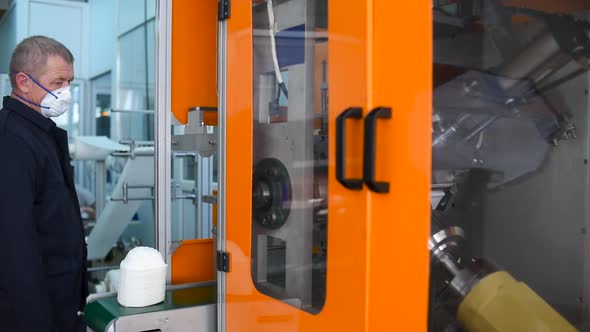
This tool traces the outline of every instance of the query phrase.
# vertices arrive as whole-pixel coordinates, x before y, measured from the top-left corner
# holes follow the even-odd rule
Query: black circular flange
[[[253,209],[253,219],[265,228],[276,229],[285,224],[290,212],[292,193],[290,178],[287,170],[280,160],[273,158],[267,158],[258,162],[254,168],[252,205]]]

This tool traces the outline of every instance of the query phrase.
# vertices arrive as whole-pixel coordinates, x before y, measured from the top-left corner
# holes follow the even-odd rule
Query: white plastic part
[[[95,226],[89,236],[87,241],[88,247],[88,260],[103,259],[109,252],[122,234],[127,228],[133,217],[142,204],[153,195],[151,189],[146,188],[154,185],[154,156],[136,156],[136,158],[127,160],[123,170],[111,195],[111,198],[122,199],[124,190],[122,185],[126,182],[129,187],[136,187],[140,186],[145,188],[129,189],[128,192],[128,197],[135,198],[145,198],[146,200],[130,200],[126,203],[122,201],[110,200],[99,215]]]
[[[120,144],[111,140],[107,137],[101,136],[77,136],[69,146],[70,157],[75,160],[105,160],[112,152],[119,151],[129,151],[129,146]]]
[[[120,269],[115,269],[117,270],[109,270],[106,274],[104,281],[105,287],[106,287],[106,291],[111,292],[117,292],[119,288],[120,282]]]
[[[144,307],[156,304],[165,300],[165,293],[167,266],[160,253],[155,249],[147,247],[137,247],[130,251],[120,265],[120,276],[117,300],[122,306],[129,307]]]
[[[269,33],[271,44],[271,48],[273,64],[278,85],[283,84],[283,79],[280,70],[277,53],[276,47],[275,34],[275,20],[273,4],[272,0],[267,0],[267,9],[269,21]]]

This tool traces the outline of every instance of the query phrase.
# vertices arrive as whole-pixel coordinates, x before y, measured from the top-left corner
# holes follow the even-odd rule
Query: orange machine
[[[183,124],[187,124],[189,110],[198,107],[217,107],[216,84],[216,16],[217,6],[215,1],[178,1],[172,8],[172,38],[171,42],[172,52],[171,67],[173,74],[171,78],[171,109],[176,120]]]
[[[551,12],[574,12],[588,5],[582,1],[569,1],[555,7],[546,2],[528,5],[517,1],[492,2],[440,1],[432,11],[432,2],[261,0],[218,1],[217,43],[220,183],[217,243],[218,291],[218,329],[227,331],[398,330],[433,331],[445,323],[438,311],[448,296],[466,297],[456,313],[459,324],[474,330],[495,326],[495,312],[479,301],[507,306],[517,313],[529,299],[539,308],[518,315],[536,323],[538,316],[553,317],[547,325],[564,329],[571,327],[533,292],[489,267],[484,271],[463,262],[477,251],[461,252],[466,232],[477,233],[457,219],[448,219],[444,204],[470,170],[495,170],[496,163],[469,165],[462,164],[473,136],[454,146],[454,139],[466,125],[480,135],[475,148],[486,153],[486,135],[497,135],[496,116],[477,124],[481,115],[464,115],[454,118],[455,108],[467,112],[481,106],[464,95],[455,95],[454,82],[470,76],[477,69],[474,64],[458,65],[440,54],[462,54],[478,47],[462,41],[462,35],[487,33],[495,44],[481,49],[499,49],[498,73],[508,78],[497,80],[496,94],[514,94],[521,85],[506,79],[528,79],[541,85],[547,70],[556,71],[571,60],[558,51],[566,45],[557,37],[544,37],[527,47],[503,39],[509,30],[527,30],[540,15],[555,25]],[[190,76],[211,72],[211,53],[187,67],[183,48],[191,23],[183,21],[188,10],[212,11],[211,2],[189,6],[175,5],[173,13],[182,12],[179,23],[173,15],[172,110],[177,118],[183,117],[175,105],[212,103],[204,95],[174,92]],[[432,216],[446,221],[433,223],[430,243],[431,212],[425,203],[442,191],[445,195]],[[438,283],[445,281],[458,293],[439,295]],[[568,119],[555,110],[556,120],[569,135]],[[525,172],[513,167],[503,173],[506,178],[521,176]],[[504,300],[516,293],[523,302],[508,304]],[[509,320],[504,327],[530,325]],[[450,130],[444,129],[447,119],[455,119]],[[495,291],[502,284],[514,292]],[[172,272],[192,270],[175,268],[174,256]],[[540,109],[538,102],[525,108]],[[433,67],[436,82],[433,101]],[[431,263],[436,272],[429,278]],[[450,184],[441,181],[441,172]],[[444,40],[457,34],[461,38]],[[486,112],[495,107],[486,104]]]
[[[209,310],[209,331],[459,331],[576,331],[572,324],[585,323],[575,315],[583,310],[581,290],[590,288],[583,277],[573,278],[563,261],[583,264],[583,250],[569,249],[573,227],[578,233],[586,202],[588,174],[571,165],[578,161],[575,151],[590,151],[583,139],[555,154],[559,142],[575,138],[577,127],[586,133],[588,79],[585,75],[590,61],[590,23],[581,19],[590,1],[520,1],[262,0],[161,1],[171,9],[171,89],[168,107],[178,121],[187,125],[184,139],[175,137],[172,144],[217,150],[218,170],[214,239],[185,241],[171,257],[171,283],[202,282],[215,277],[217,293],[216,326]],[[202,117],[190,123],[189,109],[210,110]],[[168,112],[159,114],[159,128],[169,129]],[[158,142],[159,158],[169,158],[164,143]],[[564,301],[560,290],[575,284]],[[526,287],[497,264],[531,285]],[[159,212],[170,202],[158,201]],[[550,275],[554,266],[560,275]],[[212,134],[207,125],[217,126]]]
[[[221,223],[225,229],[218,237],[229,257],[229,272],[225,274],[225,324],[228,331],[390,330],[390,312],[397,312],[399,329],[425,329],[428,293],[428,211],[423,203],[428,197],[430,155],[429,134],[431,95],[431,13],[427,2],[397,6],[388,1],[269,1],[249,1],[233,0],[229,17],[218,25],[218,64],[226,69],[217,72],[219,102],[212,103],[209,92],[213,82],[211,72],[211,22],[199,19],[205,12],[209,20],[212,11],[211,2],[175,2],[172,7],[172,111],[179,122],[186,122],[189,107],[220,105],[220,133],[225,133],[224,162],[225,179],[220,179]],[[191,243],[184,243],[172,257],[172,282],[201,280],[184,266],[191,261],[195,262],[202,251],[195,249],[191,257]],[[415,272],[415,277],[408,279],[384,261],[394,261]],[[369,116],[372,110],[392,110],[390,119]],[[363,157],[365,135],[372,143],[373,155]],[[355,118],[343,119],[345,109],[359,109]],[[400,231],[406,236],[391,244],[389,234]],[[347,188],[348,178],[360,178],[359,187]],[[405,51],[394,48],[393,38],[409,46]],[[413,81],[391,79],[408,75],[415,77]],[[372,187],[390,183],[387,192]],[[392,53],[404,61],[390,62]],[[274,169],[279,169],[279,176],[268,175]],[[409,26],[414,31],[411,36],[404,32]],[[410,218],[416,221],[411,224],[400,222]],[[406,299],[402,301],[391,301],[392,296]],[[409,17],[403,12],[422,13]],[[222,80],[227,83],[222,92]]]
[[[289,14],[288,3],[275,2],[273,8],[279,70],[273,69],[268,27],[268,2],[232,1],[232,16],[227,21],[227,124],[226,248],[230,258],[230,272],[226,274],[226,326],[228,331],[312,331],[334,330],[353,331],[426,330],[428,254],[425,244],[428,232],[428,212],[423,202],[428,199],[430,96],[431,76],[430,11],[428,2],[407,2],[402,6],[389,1],[329,1],[323,12],[312,7],[313,2],[295,1]],[[337,158],[345,159],[344,178],[362,178],[363,118],[378,107],[391,108],[393,117],[376,123],[375,180],[391,183],[388,192],[380,193],[363,184],[351,189],[337,180]],[[328,42],[327,79],[329,101],[327,110],[328,134],[324,137],[312,124],[320,112],[312,106],[322,91],[296,79],[314,81],[305,71],[318,72],[323,70],[313,58],[316,46]],[[326,159],[322,160],[312,152],[293,150],[299,160],[284,152],[290,145],[308,141],[308,149],[314,150],[314,139],[316,152],[323,148],[316,143],[326,139]],[[265,207],[268,186],[278,186],[271,201],[292,199],[290,216],[284,219],[282,206]],[[350,107],[359,108],[358,119],[344,120],[345,137],[338,137],[337,117]],[[263,172],[282,167],[290,172],[290,195],[283,192],[289,185],[282,183],[278,176],[266,176]],[[288,97],[275,86],[277,72],[287,81]],[[318,250],[312,237],[323,239],[328,244],[319,244],[324,259],[312,254]],[[398,265],[413,271],[412,279],[396,271]],[[297,160],[315,165],[305,170],[296,168]],[[301,51],[302,59],[291,59],[280,51],[281,46],[294,57]],[[395,242],[389,241],[392,233],[406,234]],[[314,174],[319,185],[321,194],[314,195]],[[309,207],[308,201],[320,200],[319,207]],[[318,221],[317,213],[327,214],[327,220]],[[315,228],[323,226],[328,228],[323,236]],[[412,81],[395,79],[409,75],[414,77]],[[339,151],[337,139],[342,139],[345,147]],[[408,46],[403,50],[395,49],[397,43]],[[389,61],[394,53],[401,61]],[[310,265],[321,265],[325,268],[312,269]],[[403,12],[416,12],[411,18]],[[317,180],[326,174],[327,182]],[[289,237],[288,231],[295,232],[296,237]],[[391,326],[394,313],[396,327]],[[253,165],[253,168],[231,165]],[[401,222],[412,218],[412,224]],[[300,33],[289,24],[306,32]],[[404,33],[410,27],[412,35]],[[309,236],[309,241],[298,241]]]

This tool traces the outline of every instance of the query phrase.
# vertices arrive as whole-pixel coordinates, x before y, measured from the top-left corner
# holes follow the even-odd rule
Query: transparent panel
[[[119,49],[117,58],[115,82],[116,86],[115,114],[112,115],[114,119],[111,124],[111,136],[117,140],[153,140],[154,126],[154,114],[149,112],[154,110],[155,50],[154,20],[152,20],[127,32],[119,37]]]
[[[318,313],[323,306],[326,294],[327,221],[327,153],[328,149],[327,120],[327,40],[325,31],[327,22],[326,3],[322,1],[293,0],[289,1],[270,1],[254,4],[252,9],[254,38],[253,42],[254,96],[253,141],[252,277],[259,291],[308,312]]]
[[[91,88],[91,104],[94,108],[93,121],[96,123],[90,127],[94,128],[94,133],[98,136],[106,136],[110,138],[111,134],[110,120],[112,104],[112,76],[110,72],[94,79],[90,82]]]
[[[199,119],[200,111],[193,111],[189,117],[188,126],[173,126],[173,140],[177,143],[173,145],[172,174],[173,191],[172,196],[172,241],[179,241],[193,239],[212,239],[213,217],[213,207],[212,202],[209,198],[213,198],[215,185],[214,178],[214,160],[216,156],[216,150],[209,144],[199,144],[215,138],[216,132],[215,127],[204,125]]]
[[[9,74],[0,74],[0,95],[5,96],[10,95],[10,94],[12,90],[9,76],[7,75]]]
[[[505,271],[528,286],[574,326],[584,331],[589,327],[588,296],[587,260],[583,252],[587,245],[588,167],[589,140],[588,129],[590,39],[588,35],[590,1],[521,2],[525,7],[509,7],[514,1],[434,1],[433,15],[434,39],[434,83],[432,157],[432,237],[429,245],[432,255],[429,322],[431,331],[463,331],[465,321],[456,321],[458,307],[477,285],[487,283],[500,271]],[[522,294],[509,294],[511,287],[499,287],[490,302],[509,295],[514,300],[502,315],[507,320],[518,315],[528,297]],[[521,330],[540,330],[539,326],[531,329],[521,326]],[[470,316],[481,314],[477,309]]]
[[[148,19],[146,17],[148,12],[153,12],[155,9],[146,9],[146,0],[126,0],[124,1],[117,1],[119,15],[118,16],[118,33],[122,34],[136,27],[146,21]]]
[[[116,60],[113,72],[92,80],[91,89],[91,112],[97,136],[106,136],[112,141],[107,145],[119,148],[107,158],[94,163],[95,172],[93,181],[96,194],[96,220],[87,220],[89,265],[91,289],[96,292],[113,291],[116,287],[117,270],[121,261],[130,250],[138,246],[155,247],[154,189],[155,179],[154,140],[155,58],[155,28],[154,19],[149,20],[139,19],[132,14],[138,11],[135,5],[142,9],[140,18],[144,18],[144,1],[130,3],[119,7],[119,19],[126,16],[136,21],[133,25],[123,25],[126,29],[118,36],[112,36],[116,43],[113,56]]]
[[[178,241],[197,238],[197,213],[200,208],[197,199],[197,193],[196,189],[198,184],[197,177],[199,154],[195,151],[190,152],[186,151],[180,152],[173,153],[172,166],[172,202],[171,206],[172,210],[172,221],[171,223],[172,241]]]
[[[11,54],[15,47],[17,43],[17,12],[16,7],[12,7],[12,9],[9,9],[3,13],[0,22],[0,40],[2,40],[3,46],[1,51],[0,49],[0,73],[8,73]]]

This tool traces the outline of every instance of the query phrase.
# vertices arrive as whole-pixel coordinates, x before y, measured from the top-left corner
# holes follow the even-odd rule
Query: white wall
[[[84,3],[68,1],[49,0],[30,0],[29,7],[28,36],[37,35],[44,35],[55,39],[61,42],[71,51],[75,58],[74,69],[76,78],[84,79],[88,78],[88,65],[89,61],[88,56],[88,4]]]
[[[116,4],[115,0],[89,0],[90,12],[89,62],[89,77],[92,78],[112,70],[114,60],[116,36],[115,32],[116,20]]]
[[[118,36],[130,30],[140,24],[154,17],[155,17],[155,0],[126,0],[122,1],[118,0],[118,13],[122,13],[118,15],[117,34]],[[146,17],[146,4],[147,6],[147,20]]]

